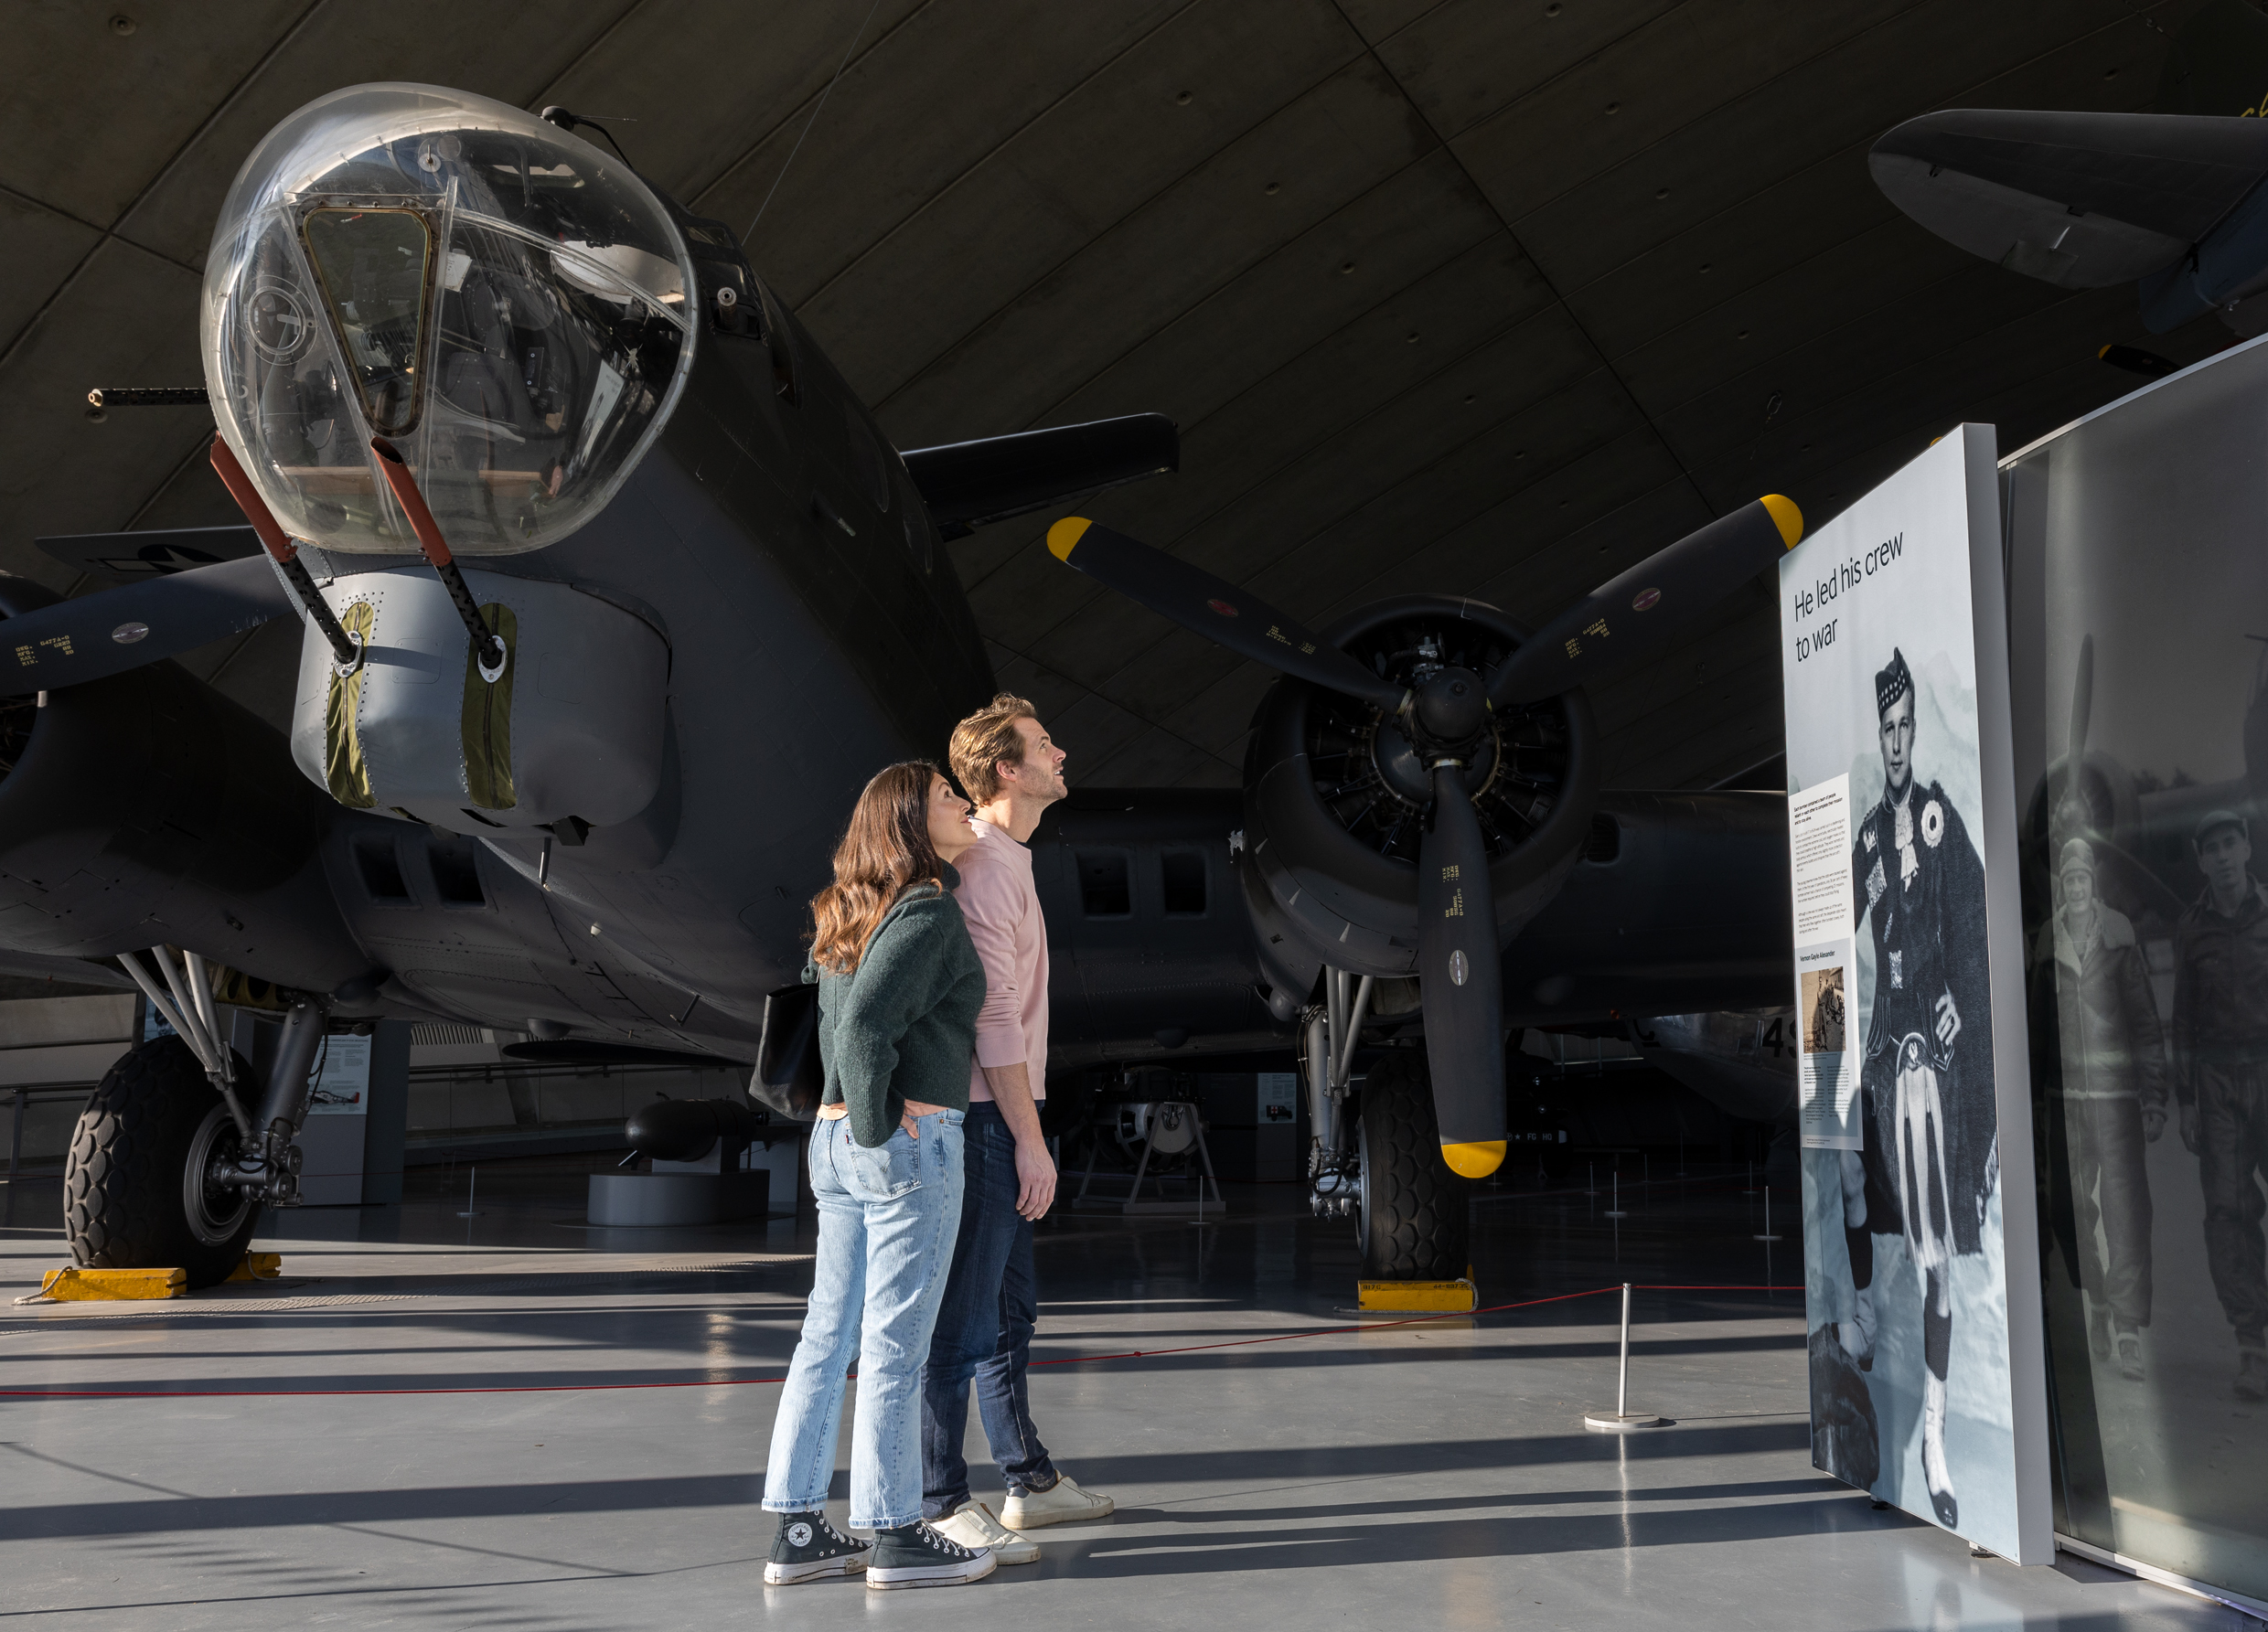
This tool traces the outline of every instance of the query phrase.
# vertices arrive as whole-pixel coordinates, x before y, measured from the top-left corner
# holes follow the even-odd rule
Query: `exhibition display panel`
[[[2007,533],[2015,795],[2022,813],[2023,899],[2037,1128],[2056,1531],[2084,1551],[2258,1605],[2268,1597],[2268,1523],[2259,1459],[2268,1445],[2268,1274],[2263,1274],[2263,1171],[2268,1151],[2268,863],[2253,857],[2268,752],[2268,564],[2258,533],[2268,507],[2268,352],[2254,341],[2134,393],[2008,458],[2002,475]]]
[[[1999,532],[1991,427],[1961,425],[1785,557],[1781,569],[1813,1464],[2019,1563],[2051,1559],[2031,1167]]]

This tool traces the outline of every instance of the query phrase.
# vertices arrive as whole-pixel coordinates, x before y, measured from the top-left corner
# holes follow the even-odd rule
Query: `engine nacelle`
[[[0,720],[0,947],[81,958],[175,944],[277,984],[326,991],[363,970],[364,961],[340,918],[317,851],[336,809],[297,773],[284,739],[264,722],[168,661],[16,703]],[[17,615],[59,599],[29,581],[0,580],[0,612]]]
[[[1396,719],[1350,699],[1287,678],[1273,685],[1257,713],[1246,765],[1244,884],[1259,933],[1259,955],[1282,1008],[1304,999],[1321,964],[1384,979],[1415,976],[1418,945],[1417,859],[1428,773]],[[1591,711],[1579,691],[1495,715],[1464,773],[1489,843],[1497,921],[1505,944],[1550,900],[1582,850],[1597,795],[1600,754]],[[1396,598],[1356,612],[1324,633],[1351,656],[1405,685],[1444,665],[1486,673],[1528,633],[1495,608],[1460,598],[1424,595]]]

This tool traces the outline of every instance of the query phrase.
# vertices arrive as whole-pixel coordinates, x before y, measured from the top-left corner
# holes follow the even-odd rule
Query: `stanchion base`
[[[1758,1233],[1751,1238],[1759,1242],[1774,1243],[1783,1240],[1782,1235],[1776,1233]]]
[[[1618,1434],[1633,1433],[1643,1429],[1668,1425],[1667,1420],[1654,1414],[1642,1413],[1607,1413],[1602,1411],[1585,1414],[1583,1421],[1586,1428],[1592,1431]]]
[[[1610,1219],[1622,1219],[1628,1217],[1630,1213],[1625,1210],[1607,1210],[1602,1212],[1600,1216]]]

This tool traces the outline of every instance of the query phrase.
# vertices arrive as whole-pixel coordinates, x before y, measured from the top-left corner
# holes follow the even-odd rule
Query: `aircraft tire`
[[[225,1279],[242,1259],[261,1209],[241,1191],[191,1182],[192,1172],[201,1175],[218,1151],[239,1143],[234,1122],[187,1042],[170,1035],[136,1044],[105,1074],[80,1116],[67,1157],[64,1187],[66,1234],[76,1264],[83,1267],[129,1268],[182,1267],[192,1289]],[[258,1081],[239,1054],[238,1081],[248,1085]]]
[[[1362,1275],[1364,1279],[1442,1281],[1464,1277],[1469,1268],[1470,1185],[1450,1170],[1441,1157],[1430,1083],[1421,1055],[1397,1050],[1371,1068],[1364,1081],[1358,1136],[1362,1173]]]

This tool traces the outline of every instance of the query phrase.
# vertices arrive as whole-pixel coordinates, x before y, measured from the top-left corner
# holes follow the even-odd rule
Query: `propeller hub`
[[[1418,736],[1428,747],[1446,750],[1463,746],[1476,740],[1487,727],[1490,710],[1485,686],[1480,677],[1464,668],[1443,667],[1423,677],[1413,686],[1411,713]]]
[[[1387,791],[1410,805],[1424,806],[1433,798],[1432,767],[1444,756],[1437,751],[1420,754],[1405,722],[1395,719],[1381,719],[1369,742],[1370,761]],[[1464,781],[1469,793],[1478,793],[1494,776],[1500,746],[1490,734],[1456,757],[1463,760]]]

